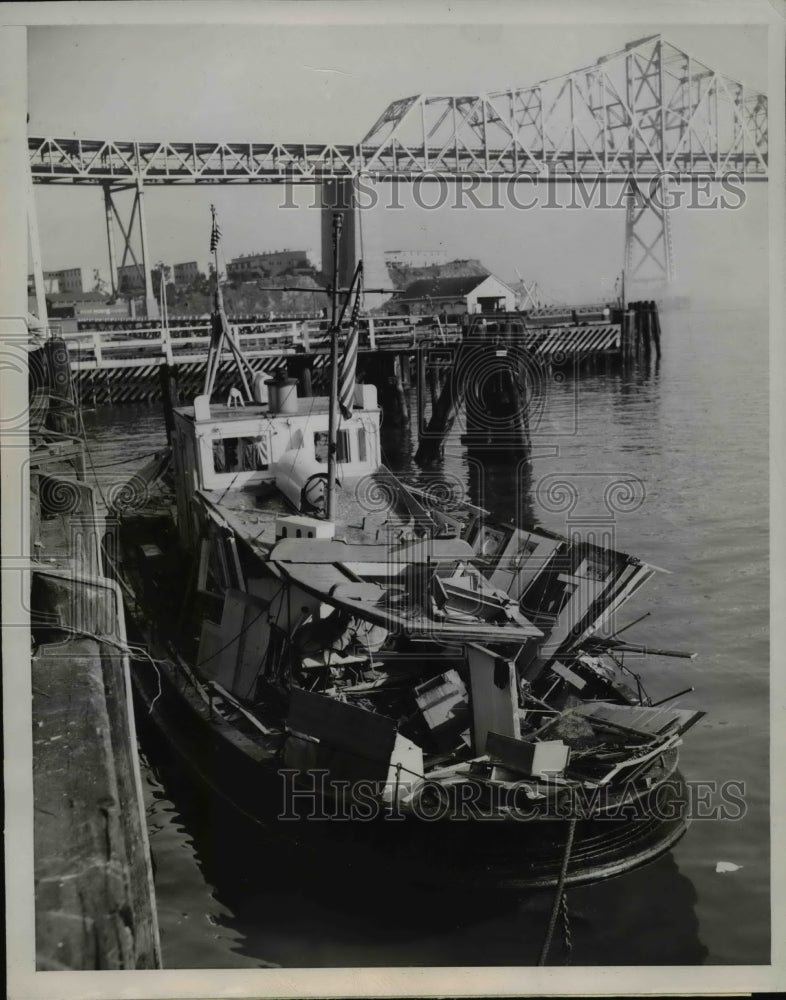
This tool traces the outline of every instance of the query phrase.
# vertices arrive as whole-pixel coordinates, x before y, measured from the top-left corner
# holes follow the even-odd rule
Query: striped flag
[[[212,226],[210,240],[210,252],[213,253],[217,250],[221,236],[221,231],[217,221],[215,207],[211,204],[212,220]]]
[[[359,336],[359,315],[362,290],[362,271],[359,275],[355,299],[350,320],[349,329],[339,379],[339,405],[341,413],[344,419],[350,419],[352,412],[352,407],[354,395]]]

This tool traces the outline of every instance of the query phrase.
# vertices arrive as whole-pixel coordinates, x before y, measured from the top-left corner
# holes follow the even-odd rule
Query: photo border
[[[786,941],[783,898],[786,881],[786,857],[776,846],[785,842],[786,784],[784,780],[786,676],[780,657],[786,647],[781,610],[786,607],[784,579],[784,404],[782,390],[786,351],[784,347],[784,50],[786,6],[783,1],[647,3],[603,2],[443,2],[416,0],[359,5],[351,2],[228,3],[5,3],[0,11],[0,310],[2,345],[26,342],[26,214],[26,25],[131,24],[406,24],[412,26],[441,23],[563,25],[613,23],[716,24],[754,24],[768,27],[769,70],[770,328],[771,762],[771,864],[773,961],[770,966],[539,968],[423,968],[162,970],[154,972],[35,972],[32,841],[32,755],[29,670],[29,635],[21,606],[28,575],[22,568],[29,553],[27,539],[20,538],[18,505],[28,499],[23,473],[27,456],[26,439],[2,430],[2,417],[26,404],[26,376],[12,365],[0,365],[0,434],[2,438],[2,586],[6,839],[6,914],[8,995],[15,1000],[89,998],[388,996],[561,995],[740,992],[784,989],[786,982],[784,960],[777,943]]]

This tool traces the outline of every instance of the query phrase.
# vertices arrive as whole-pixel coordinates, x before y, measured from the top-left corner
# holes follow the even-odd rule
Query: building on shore
[[[47,313],[51,319],[119,319],[129,315],[129,304],[121,300],[111,304],[107,295],[97,292],[55,292],[46,294]],[[30,300],[30,305],[34,305],[34,300]]]
[[[404,268],[421,268],[445,265],[451,260],[450,254],[446,251],[420,250],[386,250],[384,254],[384,261],[386,266],[392,266]]]
[[[63,269],[44,271],[43,276],[44,290],[46,294],[61,293],[81,293],[84,289],[83,269],[79,267]],[[29,274],[27,281],[29,294],[34,291],[34,275]]]
[[[234,283],[260,280],[279,276],[283,274],[300,275],[312,275],[316,269],[314,258],[310,250],[292,250],[286,249],[245,255],[235,258],[227,263],[227,279]]]
[[[190,262],[174,263],[172,270],[172,280],[175,288],[186,288],[204,276],[196,261],[188,261]]]
[[[493,274],[450,277],[428,278],[416,280],[394,296],[388,305],[390,311],[406,313],[413,315],[431,315],[441,313],[456,315],[516,310],[516,293]]]

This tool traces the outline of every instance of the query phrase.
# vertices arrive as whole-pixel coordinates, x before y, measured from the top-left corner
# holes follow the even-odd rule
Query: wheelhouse
[[[316,504],[315,495],[327,480],[329,401],[327,397],[295,397],[289,401],[286,412],[276,410],[268,404],[224,405],[211,404],[205,397],[197,397],[193,406],[175,408],[172,442],[174,471],[181,540],[185,545],[190,543],[190,511],[196,491],[249,491],[269,485],[276,486],[297,513],[305,513]],[[343,484],[377,471],[381,465],[380,414],[374,386],[358,385],[355,392],[355,406],[350,417],[341,421],[337,439],[337,480]]]

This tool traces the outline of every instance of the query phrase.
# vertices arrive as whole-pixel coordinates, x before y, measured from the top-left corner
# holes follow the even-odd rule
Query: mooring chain
[[[545,966],[560,909],[563,911],[563,924],[565,919],[564,902],[564,895],[569,863],[578,819],[574,816],[570,819],[560,872],[556,885],[556,889],[549,921],[545,938],[538,961],[538,966]],[[566,937],[566,947],[569,943],[569,933]]]

